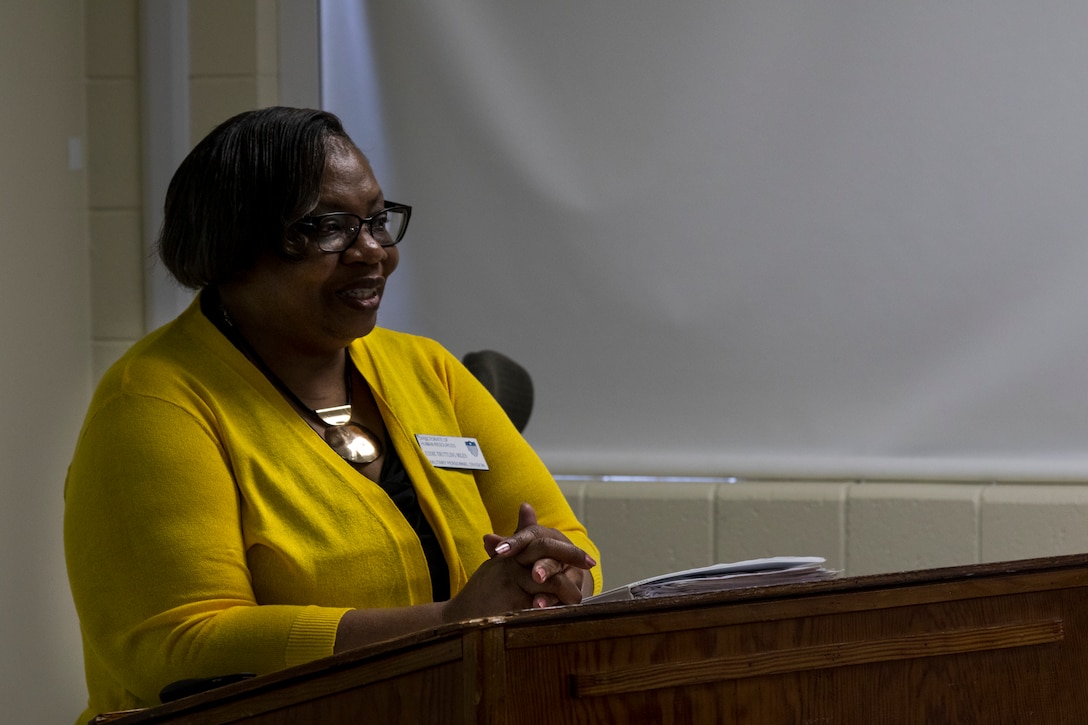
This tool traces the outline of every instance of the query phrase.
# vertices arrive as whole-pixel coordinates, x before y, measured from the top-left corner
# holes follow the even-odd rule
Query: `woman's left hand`
[[[524,565],[531,568],[531,575],[536,582],[543,583],[554,577],[564,577],[584,596],[592,595],[594,586],[593,578],[588,569],[597,563],[585,553],[586,569],[570,566],[546,555],[547,549],[556,546],[575,546],[562,532],[538,524],[534,508],[528,503],[522,503],[519,512],[518,526],[513,535],[505,537],[490,533],[484,536],[485,549],[491,558],[519,558]],[[532,608],[542,608],[570,602],[561,602],[555,594],[539,593],[533,597]]]

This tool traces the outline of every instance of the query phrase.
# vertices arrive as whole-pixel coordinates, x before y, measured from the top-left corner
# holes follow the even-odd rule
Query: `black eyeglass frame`
[[[412,210],[412,206],[389,201],[385,201],[382,211],[365,218],[349,212],[332,212],[324,214],[303,217],[295,224],[305,233],[315,233],[319,227],[321,220],[331,217],[346,217],[357,220],[356,232],[341,249],[326,249],[322,247],[320,242],[315,240],[314,244],[320,252],[331,254],[339,254],[351,248],[356,242],[364,226],[368,234],[384,248],[392,247],[398,244],[404,237],[410,221]],[[391,211],[396,211],[404,214],[404,220],[396,237],[391,242],[383,243],[377,239],[374,235],[372,226],[376,220]]]

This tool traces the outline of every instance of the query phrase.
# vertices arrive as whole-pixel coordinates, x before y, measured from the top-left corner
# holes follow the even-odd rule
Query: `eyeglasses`
[[[303,233],[309,236],[319,250],[326,253],[341,253],[351,247],[356,241],[361,230],[365,227],[369,235],[382,247],[390,247],[396,245],[404,236],[412,211],[411,206],[387,202],[383,210],[369,217],[363,218],[347,212],[336,212],[302,218],[296,225]]]

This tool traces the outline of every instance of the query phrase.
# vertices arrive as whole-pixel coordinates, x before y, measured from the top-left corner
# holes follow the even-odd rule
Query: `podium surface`
[[[1075,555],[625,602],[581,605],[475,620],[402,637],[208,692],[113,720],[120,725],[180,723],[466,723],[523,725],[577,723],[804,723],[808,724],[909,723],[1088,723],[1088,555]]]

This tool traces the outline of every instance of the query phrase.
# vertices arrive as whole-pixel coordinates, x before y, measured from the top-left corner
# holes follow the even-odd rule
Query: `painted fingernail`
[[[505,553],[511,549],[511,545],[507,542],[504,541],[497,545],[495,548],[496,553],[501,554]]]

